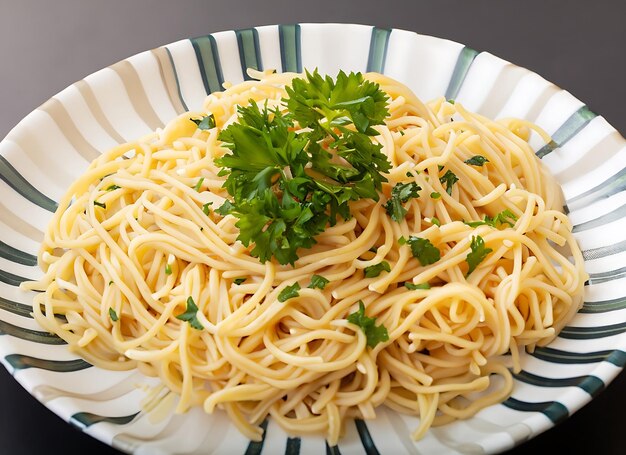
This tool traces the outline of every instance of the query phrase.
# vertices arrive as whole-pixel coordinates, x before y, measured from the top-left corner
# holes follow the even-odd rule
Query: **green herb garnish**
[[[405,242],[410,246],[413,256],[418,259],[421,265],[424,266],[432,264],[436,262],[440,259],[440,250],[431,243],[429,239],[421,238],[415,236],[411,236]]]
[[[476,155],[464,161],[467,164],[477,166],[482,166],[486,163],[490,161],[489,160],[483,156],[479,155]]]
[[[391,196],[385,205],[385,208],[389,216],[395,221],[401,221],[406,215],[407,211],[402,204],[407,202],[410,199],[419,197],[418,191],[422,188],[414,182],[408,183],[401,183],[394,186],[391,192]]]
[[[239,285],[243,283],[248,279],[244,277],[240,277],[233,280],[234,284]]]
[[[364,268],[364,273],[366,278],[373,278],[379,276],[383,271],[390,272],[391,270],[389,263],[386,261],[382,261],[381,263],[370,266]]]
[[[171,275],[172,273],[172,269],[170,265],[171,264],[166,264],[165,267],[165,274],[167,275]]]
[[[185,312],[176,316],[177,319],[188,322],[192,328],[199,330],[203,330],[204,328],[200,321],[198,320],[197,315],[198,308],[195,303],[191,295],[186,302],[187,306]]]
[[[412,290],[426,290],[431,288],[430,284],[428,283],[415,284],[411,282],[405,282],[404,285],[407,289]]]
[[[470,243],[471,252],[467,254],[466,261],[469,267],[468,271],[466,276],[470,275],[476,268],[486,257],[486,256],[493,251],[491,248],[486,248],[484,242],[483,238],[480,236],[472,236],[471,245]]]
[[[118,316],[116,312],[113,308],[109,308],[108,312],[110,317],[113,322],[117,322],[119,320]]]
[[[311,277],[311,281],[307,288],[317,288],[323,290],[325,287],[329,282],[329,280],[320,275],[315,274]]]
[[[107,204],[96,201],[94,201],[94,206],[96,206],[100,207],[104,209],[106,209],[106,205]]]
[[[442,195],[438,192],[431,192],[430,197],[433,199],[439,199],[441,196]]]
[[[457,176],[450,170],[447,170],[445,174],[441,177],[439,179],[443,186],[444,185],[445,185],[446,191],[450,196],[452,193],[452,188],[455,183],[459,180]]]
[[[441,224],[438,218],[434,217],[431,217],[430,219],[432,224],[437,226],[441,226]]]
[[[298,292],[301,288],[299,284],[297,282],[292,285],[286,287],[279,293],[278,297],[278,301],[280,302],[284,302],[289,299],[292,298],[299,296]]]
[[[209,114],[209,115],[204,117],[201,119],[189,119],[197,125],[199,129],[204,130],[209,130],[215,127],[216,123],[215,118],[213,114]]]
[[[204,177],[200,177],[200,178],[194,187],[193,187],[195,191],[199,192],[202,184],[205,178]]]
[[[485,215],[482,221],[463,222],[467,225],[474,228],[483,225],[487,225],[496,228],[503,224],[507,224],[511,227],[514,227],[517,218],[509,209],[505,209],[492,218],[487,215]]]
[[[120,186],[113,184],[111,185],[105,189],[107,190],[105,191],[111,191],[121,188]]]
[[[376,318],[366,317],[364,303],[359,299],[359,310],[349,315],[347,319],[350,323],[354,324],[360,327],[363,332],[365,333],[367,341],[367,345],[372,348],[376,346],[378,343],[388,341],[389,337],[387,329],[383,325],[375,326]]]
[[[213,204],[212,202],[210,202],[203,204],[202,209],[202,210],[205,215],[209,215],[210,211],[210,210],[209,206]]]
[[[267,105],[260,107],[253,101],[248,107],[238,107],[238,119],[220,133],[219,138],[231,152],[215,161],[222,169],[219,175],[228,175],[224,187],[233,199],[217,210],[220,215],[231,214],[238,218],[239,240],[246,246],[254,244],[251,254],[264,263],[273,257],[281,264],[295,263],[298,248],[309,248],[316,243],[315,237],[324,230],[327,224],[334,225],[338,217],[350,219],[349,202],[364,198],[378,200],[383,182],[387,181],[383,174],[392,167],[378,144],[371,139],[379,133],[372,126],[382,124],[387,115],[387,95],[374,83],[365,80],[361,74],[340,72],[336,79],[307,72],[305,77],[293,79],[291,86],[286,87],[287,97],[282,100],[283,106],[270,109]],[[289,112],[284,114],[285,104]]]

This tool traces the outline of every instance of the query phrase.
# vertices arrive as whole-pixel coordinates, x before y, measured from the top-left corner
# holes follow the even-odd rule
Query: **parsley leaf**
[[[298,282],[297,282],[292,285],[288,286],[287,286],[279,293],[278,297],[278,301],[280,302],[284,302],[289,299],[295,297],[299,296],[298,292],[301,288]]]
[[[172,273],[172,269],[170,265],[171,264],[166,264],[165,267],[165,274],[167,275],[171,275]]]
[[[455,183],[459,180],[457,176],[450,170],[447,170],[445,174],[441,177],[439,179],[442,184],[446,186],[446,191],[450,196],[452,193],[452,188]]]
[[[111,185],[105,189],[107,190],[105,191],[111,191],[121,188],[120,186],[113,184]]]
[[[499,213],[494,217],[494,223],[498,225],[503,224],[507,224],[511,227],[514,227],[515,223],[518,219],[509,209],[505,209]]]
[[[424,266],[432,264],[436,262],[440,259],[440,250],[431,243],[429,239],[421,238],[415,236],[411,236],[405,241],[411,248],[413,256],[418,259],[421,265]]]
[[[360,73],[352,73],[348,75],[341,70],[334,81],[329,75],[324,78],[315,70],[312,74],[307,71],[305,79],[294,79],[292,86],[285,88],[288,94],[287,106],[302,127],[316,128],[319,124],[326,129],[344,126],[346,119],[355,126],[358,132],[376,135],[370,131],[370,126],[382,124],[388,114],[387,107],[387,95],[379,89],[378,84],[365,80]]]
[[[431,217],[430,220],[432,224],[437,226],[441,226],[440,220],[439,219],[435,217]]]
[[[200,178],[194,187],[193,187],[195,191],[199,192],[203,182],[205,178],[204,177],[200,177]]]
[[[428,283],[415,284],[411,282],[405,282],[404,285],[407,289],[411,290],[415,290],[426,289],[424,290],[430,289],[430,284]]]
[[[486,163],[490,161],[489,160],[483,156],[479,155],[476,155],[464,161],[467,164],[477,166],[482,166]]]
[[[96,206],[100,207],[104,209],[106,209],[106,205],[107,204],[96,201],[94,201],[94,206]]]
[[[505,209],[492,218],[487,215],[485,215],[482,221],[463,222],[467,225],[474,228],[483,225],[487,225],[496,228],[503,224],[507,224],[511,227],[514,227],[517,218],[509,209]]]
[[[187,306],[185,312],[176,316],[177,319],[188,322],[192,328],[199,330],[203,330],[204,328],[200,321],[197,318],[197,314],[198,308],[195,303],[191,295],[186,302]]]
[[[116,312],[113,308],[109,308],[109,315],[111,319],[113,322],[117,322],[119,320],[118,316]]]
[[[486,257],[490,253],[493,251],[491,248],[486,248],[483,240],[481,236],[472,236],[471,245],[470,244],[471,252],[466,256],[466,261],[469,266],[468,271],[466,276],[470,275],[476,268]]]
[[[347,321],[358,326],[359,326],[366,336],[368,346],[372,348],[376,346],[378,343],[388,341],[389,337],[387,329],[383,325],[375,326],[376,318],[366,317],[364,303],[359,299],[359,309],[348,316]]]
[[[199,129],[204,130],[209,130],[215,127],[216,123],[215,118],[213,114],[209,114],[209,115],[204,117],[201,119],[189,119],[197,125]]]
[[[385,205],[385,208],[390,217],[395,221],[401,221],[405,217],[407,210],[401,205],[410,199],[419,197],[418,191],[422,188],[414,182],[408,183],[399,183],[394,186],[391,192],[391,197]]]
[[[219,214],[223,216],[227,216],[230,212],[234,210],[234,206],[230,201],[226,200],[225,200],[223,204],[218,208],[214,211]]]
[[[222,168],[219,174],[228,176],[223,186],[232,198],[215,211],[221,215],[231,214],[237,218],[238,238],[245,246],[254,245],[250,253],[262,262],[275,258],[281,264],[293,264],[298,257],[297,249],[312,247],[316,242],[315,237],[324,230],[327,224],[334,225],[339,217],[346,219],[351,218],[349,202],[364,198],[379,199],[382,183],[387,181],[383,174],[392,167],[379,144],[370,137],[378,134],[372,126],[382,124],[388,114],[387,105],[388,97],[377,84],[364,80],[360,73],[339,73],[335,81],[331,77],[322,78],[317,72],[293,80],[291,87],[285,87],[288,97],[273,109],[250,100],[250,106],[238,107],[238,120],[222,130],[218,138],[231,151],[215,161]]]
[[[325,286],[329,283],[329,280],[320,275],[315,274],[311,277],[311,281],[308,287],[309,288],[318,288],[322,290],[326,287]]]
[[[203,204],[202,209],[202,210],[205,215],[209,215],[210,214],[210,210],[209,206],[212,205],[212,202],[210,202]]]
[[[433,199],[439,199],[441,196],[442,195],[438,192],[431,192],[430,197]]]
[[[244,277],[240,277],[233,280],[233,283],[237,285],[239,285],[243,283],[248,279]]]
[[[383,271],[390,272],[391,270],[389,263],[386,261],[382,261],[381,263],[370,266],[364,268],[364,273],[366,278],[371,278],[379,276]]]

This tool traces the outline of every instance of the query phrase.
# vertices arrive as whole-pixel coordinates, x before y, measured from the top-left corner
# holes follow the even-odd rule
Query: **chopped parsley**
[[[323,290],[325,287],[329,282],[329,280],[320,275],[315,274],[311,277],[311,281],[307,288],[317,288]]]
[[[482,166],[486,163],[490,161],[489,160],[483,156],[479,155],[476,155],[464,161],[467,164],[477,166]]]
[[[297,282],[292,285],[286,287],[279,293],[278,297],[278,301],[280,302],[284,302],[289,299],[295,297],[299,296],[298,292],[301,288],[299,284]]]
[[[471,252],[466,256],[466,261],[469,267],[468,271],[466,276],[470,275],[476,268],[486,257],[486,256],[493,251],[491,248],[486,248],[484,242],[483,238],[480,236],[472,236],[471,245],[470,244]]]
[[[172,273],[172,269],[170,265],[171,264],[166,264],[165,267],[165,274],[167,275],[171,275]]]
[[[410,199],[419,197],[418,191],[422,189],[418,184],[414,182],[408,183],[401,183],[394,186],[391,192],[391,196],[385,205],[385,208],[388,214],[393,220],[398,222],[405,218],[407,211],[402,204],[407,202]]]
[[[441,224],[438,218],[434,217],[431,217],[430,219],[432,224],[437,226],[441,226]]]
[[[212,202],[210,202],[203,204],[202,209],[202,210],[205,215],[209,215],[210,214],[210,210],[209,206],[213,204]]]
[[[200,321],[198,320],[197,315],[198,308],[195,303],[191,295],[186,302],[187,306],[185,312],[176,316],[177,319],[188,322],[192,328],[199,330],[203,330],[204,328]]]
[[[383,271],[390,272],[391,270],[389,263],[387,261],[383,261],[377,264],[370,266],[364,268],[364,273],[366,278],[373,278],[379,276]]]
[[[316,242],[315,237],[323,231],[327,224],[334,225],[338,218],[347,219],[351,218],[349,202],[365,198],[379,200],[382,183],[388,181],[383,174],[392,167],[379,144],[371,141],[378,133],[372,126],[383,124],[388,114],[387,105],[388,97],[376,83],[365,80],[361,74],[340,72],[336,78],[323,77],[316,71],[295,79],[286,87],[287,97],[282,100],[283,105],[272,108],[251,102],[249,106],[238,106],[238,118],[220,133],[218,138],[231,151],[215,161],[222,168],[219,175],[227,176],[224,186],[232,199],[217,210],[220,215],[231,214],[237,218],[238,238],[244,246],[255,245],[250,253],[262,262],[275,258],[280,264],[293,264],[298,257],[297,249],[312,247]]]
[[[388,341],[389,337],[387,329],[383,325],[375,326],[376,318],[366,317],[364,303],[359,299],[359,309],[348,316],[347,321],[358,326],[359,326],[366,336],[368,346],[372,348],[376,346],[378,343]]]
[[[430,197],[433,199],[439,199],[441,196],[442,195],[438,192],[431,192]]]
[[[215,118],[213,114],[209,114],[209,115],[204,117],[201,119],[189,119],[197,125],[199,129],[204,130],[209,130],[215,127],[216,123]]]
[[[244,277],[240,277],[233,280],[234,284],[239,285],[243,283],[248,279]]]
[[[457,176],[450,170],[447,170],[445,174],[441,177],[439,179],[442,185],[444,185],[447,193],[450,195],[452,194],[452,188],[455,183],[459,180]]]
[[[405,243],[410,246],[413,256],[417,258],[421,265],[424,266],[432,264],[436,262],[440,259],[440,250],[431,243],[429,239],[422,238],[414,236],[410,236],[409,239],[403,239]]]
[[[106,188],[106,191],[112,191],[118,189],[122,188],[121,187],[117,185],[113,184]]]
[[[496,228],[501,225],[506,224],[513,228],[517,219],[517,218],[509,209],[505,209],[492,218],[487,215],[485,215],[482,221],[463,222],[467,225],[474,228],[483,225],[487,225]]]
[[[110,317],[113,322],[117,322],[119,320],[118,316],[116,312],[113,308],[109,308],[108,312]]]
[[[426,290],[431,288],[430,284],[428,283],[415,284],[411,282],[405,282],[404,285],[407,289],[412,290]]]
[[[106,209],[106,205],[107,204],[96,201],[94,201],[94,206],[96,206],[100,207],[104,209]]]
[[[200,177],[200,178],[194,187],[193,187],[195,191],[199,192],[203,182],[205,178],[204,177]]]

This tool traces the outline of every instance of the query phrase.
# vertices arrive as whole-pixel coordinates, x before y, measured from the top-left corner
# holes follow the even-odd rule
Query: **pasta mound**
[[[237,119],[237,106],[253,102],[279,108],[290,80],[299,75],[259,73],[258,78],[207,96],[203,112],[186,112],[155,133],[103,153],[67,191],[50,223],[38,258],[45,276],[22,287],[44,291],[35,297],[33,311],[38,324],[61,337],[88,362],[108,370],[138,369],[159,379],[178,396],[177,412],[201,405],[209,413],[222,408],[243,434],[253,440],[261,439],[260,423],[269,415],[290,434],[323,434],[332,446],[339,440],[346,418],[374,419],[378,405],[421,418],[412,436],[418,440],[430,427],[466,417],[509,396],[514,382],[504,354],[511,353],[513,371],[520,370],[519,352],[548,344],[580,307],[585,278],[582,255],[572,235],[570,222],[561,209],[560,189],[544,169],[527,142],[533,131],[550,140],[537,126],[514,118],[492,121],[442,98],[424,105],[406,86],[380,74],[365,74],[390,96],[389,115],[375,137],[391,164],[380,200],[363,199],[349,203],[352,217],[326,229],[311,249],[302,250],[294,266],[269,261],[262,264],[237,239],[236,217],[215,213],[228,197],[215,160],[227,152],[218,139],[219,131]],[[406,200],[404,219],[392,220],[384,207],[395,185],[412,182],[420,186],[420,196]],[[388,330],[388,340],[369,347],[363,330],[347,320],[359,307],[362,300],[367,315]],[[413,236],[427,240],[440,251],[440,260],[423,266],[406,241]],[[468,256],[479,236],[488,252],[471,271]],[[217,127],[201,130],[191,120],[211,112]],[[301,286],[297,296],[281,301],[280,292],[297,282]],[[468,225],[469,221],[492,220],[507,210],[509,222]],[[386,261],[390,268],[368,278],[363,270]],[[308,287],[314,274],[329,280],[324,287]],[[476,155],[486,159],[481,166],[466,163]],[[190,310],[189,297],[196,306],[187,319],[178,316]],[[448,170],[459,179],[453,182],[442,177]]]

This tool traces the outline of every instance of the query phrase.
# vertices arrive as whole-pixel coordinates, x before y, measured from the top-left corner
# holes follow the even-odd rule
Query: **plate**
[[[0,144],[0,334],[0,360],[22,386],[64,420],[121,451],[135,454],[264,453],[498,453],[533,437],[566,418],[594,397],[620,372],[626,362],[626,166],[626,141],[601,117],[589,110],[585,104],[536,74],[486,52],[478,52],[459,43],[407,31],[352,24],[292,24],[222,32],[180,41],[136,55],[91,75],[60,92],[21,121]],[[223,413],[208,415],[198,408],[180,416],[168,412],[171,396],[164,390],[155,389],[156,381],[135,371],[122,373],[100,370],[72,354],[60,339],[43,331],[30,316],[32,294],[18,290],[19,282],[41,276],[35,260],[43,232],[63,192],[100,152],[153,131],[186,110],[200,109],[206,95],[221,88],[222,82],[243,82],[246,67],[292,71],[318,68],[322,73],[335,74],[340,70],[382,72],[409,86],[424,101],[440,96],[461,101],[467,108],[492,118],[517,117],[536,122],[554,138],[550,144],[530,143],[562,186],[570,219],[584,256],[589,279],[585,289],[585,303],[579,313],[549,346],[522,356],[523,371],[516,375],[513,393],[504,403],[488,407],[470,419],[431,429],[425,438],[414,444],[409,430],[416,427],[417,419],[380,408],[374,421],[347,422],[345,435],[336,447],[328,447],[323,438],[289,436],[270,419],[263,424],[266,429],[263,442],[250,442],[237,432]]]

